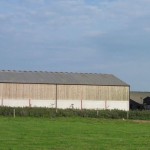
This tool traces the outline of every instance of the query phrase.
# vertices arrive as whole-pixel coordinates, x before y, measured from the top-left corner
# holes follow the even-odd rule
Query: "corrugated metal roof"
[[[129,85],[119,79],[113,75],[109,74],[101,74],[83,73],[76,73],[58,72],[43,72],[33,71],[35,72],[27,71],[6,71],[2,70],[4,71],[0,71],[0,82],[3,83],[30,83],[56,84],[70,84],[82,85],[80,84],[87,85],[114,85],[127,86]]]

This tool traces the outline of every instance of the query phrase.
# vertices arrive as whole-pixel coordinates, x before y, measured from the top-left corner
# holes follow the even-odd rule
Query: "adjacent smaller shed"
[[[136,91],[131,91],[130,94],[130,99],[140,104],[143,104],[143,99],[147,97],[150,97],[150,92],[146,92]]]
[[[145,106],[148,104],[144,105],[144,99],[146,102],[149,96],[150,98],[150,92],[146,92],[136,91],[131,91],[130,94],[130,109],[146,109],[143,107],[147,107]]]
[[[150,97],[149,96],[145,98],[144,97],[143,102],[144,107],[146,110],[150,110]]]
[[[129,85],[124,82],[113,75],[109,74],[76,73],[58,72],[42,72],[20,71],[0,71],[0,100],[2,106],[16,106],[25,107],[23,106],[42,107],[66,108],[87,109],[114,109],[129,110]]]

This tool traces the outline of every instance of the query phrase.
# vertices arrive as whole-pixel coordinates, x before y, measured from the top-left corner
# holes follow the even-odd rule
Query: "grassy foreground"
[[[3,150],[36,150],[93,150],[146,150],[150,148],[150,141],[149,143],[150,135],[150,122],[138,122],[118,120],[104,120],[100,119],[78,118],[57,118],[53,119],[43,118],[18,118],[0,117],[0,149]]]

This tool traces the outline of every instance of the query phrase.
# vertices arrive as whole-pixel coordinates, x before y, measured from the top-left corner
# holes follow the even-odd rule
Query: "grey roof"
[[[113,75],[109,74],[101,74],[83,73],[76,73],[58,72],[47,72],[33,71],[35,72],[29,71],[0,71],[0,83],[27,83],[52,84],[69,84],[82,85],[80,84],[87,85],[113,85],[126,86],[130,86]]]
[[[141,104],[143,104],[143,99],[149,96],[150,98],[150,92],[145,92],[135,91],[131,91],[130,94],[130,99],[135,101]]]

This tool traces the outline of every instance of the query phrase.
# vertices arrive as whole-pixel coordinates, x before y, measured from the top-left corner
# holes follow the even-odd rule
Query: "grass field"
[[[150,149],[150,122],[138,122],[118,120],[106,120],[83,118],[57,118],[53,119],[43,118],[16,118],[0,117],[0,150],[52,150],[111,150],[146,150]]]

